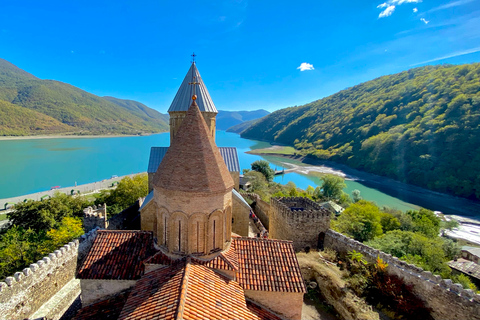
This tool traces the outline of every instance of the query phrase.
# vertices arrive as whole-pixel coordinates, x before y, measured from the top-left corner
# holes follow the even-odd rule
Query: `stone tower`
[[[141,216],[142,230],[150,230],[154,232],[158,243],[167,253],[175,255],[187,255],[206,256],[229,247],[231,240],[232,210],[232,191],[234,183],[209,129],[196,102],[196,95],[193,100],[171,143],[170,147],[158,168],[153,181],[153,205],[143,211]]]
[[[218,112],[202,79],[194,61],[193,61],[191,66],[180,87],[168,111],[170,118],[170,144],[173,140],[179,131],[180,126],[184,119],[188,110],[192,96],[197,95],[196,103],[203,116],[212,137],[215,138],[216,120],[216,116]]]

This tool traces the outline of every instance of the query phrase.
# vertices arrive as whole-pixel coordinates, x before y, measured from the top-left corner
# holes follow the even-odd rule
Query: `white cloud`
[[[391,5],[388,6],[388,7],[379,14],[379,18],[380,18],[391,16],[395,9],[395,6]]]
[[[296,68],[301,70],[299,71],[303,71],[314,70],[314,69],[313,65],[305,62],[304,63],[300,63],[302,64]]]
[[[418,3],[423,1],[421,0],[390,0],[388,1],[383,3],[377,6],[377,8],[382,8],[380,9],[386,8],[379,14],[379,18],[387,17],[391,15],[392,15],[395,10],[396,7],[405,3]],[[414,12],[416,12],[415,9],[416,9],[415,7]],[[465,0],[460,0],[463,1],[467,1]]]
[[[414,13],[418,12],[418,10],[419,9],[415,8],[413,10]]]
[[[480,52],[480,47],[477,47],[475,48],[462,51],[455,52],[451,54],[444,56],[436,58],[418,63],[412,65],[410,66],[415,66],[428,63],[446,59],[455,57],[469,54],[474,53]]]
[[[430,21],[425,20],[427,19],[421,18],[420,20],[426,24],[428,24]]]

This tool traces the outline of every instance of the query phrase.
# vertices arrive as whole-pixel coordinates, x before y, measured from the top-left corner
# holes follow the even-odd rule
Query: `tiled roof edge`
[[[189,257],[185,266],[185,271],[183,276],[182,279],[181,289],[179,297],[179,301],[176,314],[175,317],[176,320],[183,320],[183,315],[186,299],[188,283],[188,278],[190,271],[190,267],[191,261]]]

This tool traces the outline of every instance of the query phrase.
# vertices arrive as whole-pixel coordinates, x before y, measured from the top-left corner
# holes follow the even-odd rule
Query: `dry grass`
[[[328,304],[332,305],[341,317],[345,319],[374,320],[380,319],[380,315],[371,308],[365,301],[354,294],[347,288],[346,283],[343,279],[345,272],[340,270],[336,264],[336,253],[332,250],[319,252],[313,251],[306,253],[297,253],[297,257],[304,279],[308,283],[314,281],[318,284],[321,294]]]

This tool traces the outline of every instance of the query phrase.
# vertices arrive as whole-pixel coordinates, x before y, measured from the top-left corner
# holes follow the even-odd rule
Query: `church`
[[[149,192],[140,209],[141,230],[99,230],[93,244],[79,267],[77,277],[80,281],[82,308],[74,317],[78,320],[98,317],[111,319],[301,319],[303,296],[306,290],[291,241],[248,237],[248,206],[238,192],[238,159],[235,148],[218,148],[215,143],[215,118],[217,111],[193,61],[191,66],[169,110],[170,118],[171,146],[167,148],[156,147],[152,148],[149,164]],[[155,171],[150,169],[156,165]]]

